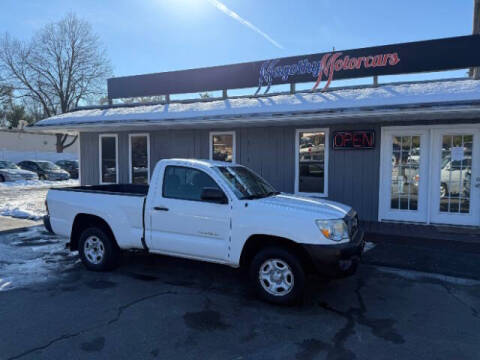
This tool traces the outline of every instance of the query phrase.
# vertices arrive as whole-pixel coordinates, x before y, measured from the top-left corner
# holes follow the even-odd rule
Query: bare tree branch
[[[52,116],[56,114],[68,112],[93,96],[99,97],[105,93],[105,79],[111,75],[111,66],[105,50],[98,36],[94,34],[89,23],[79,18],[74,14],[69,14],[61,20],[47,25],[32,37],[30,42],[23,42],[12,38],[6,33],[0,41],[0,73],[5,77],[3,81],[9,84],[15,89],[15,97],[27,99],[42,106],[44,116]],[[65,145],[66,138],[57,135],[57,150],[70,146],[75,142],[76,138],[69,144]],[[3,91],[0,85],[0,97]]]

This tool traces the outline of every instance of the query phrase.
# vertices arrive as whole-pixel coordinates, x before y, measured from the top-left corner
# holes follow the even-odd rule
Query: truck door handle
[[[169,211],[169,209],[165,207],[157,206],[153,208],[155,209],[153,210],[160,211]]]

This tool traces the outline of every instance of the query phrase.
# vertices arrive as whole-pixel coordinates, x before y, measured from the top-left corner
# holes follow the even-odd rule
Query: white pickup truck
[[[47,196],[46,227],[55,233],[70,238],[70,250],[78,250],[84,265],[91,270],[102,271],[114,268],[121,250],[137,250],[223,264],[248,269],[252,280],[261,297],[275,303],[292,303],[302,295],[306,280],[306,273],[313,271],[332,277],[346,276],[355,273],[364,245],[363,232],[359,229],[357,214],[351,207],[330,201],[279,193],[262,178],[244,166],[224,162],[178,159],[171,159],[158,162],[149,185],[106,185],[51,189]]]

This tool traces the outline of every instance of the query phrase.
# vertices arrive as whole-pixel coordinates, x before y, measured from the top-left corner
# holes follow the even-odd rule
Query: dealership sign
[[[332,141],[332,145],[333,149],[375,149],[375,130],[350,130],[348,131],[337,131],[333,133]]]
[[[392,66],[396,66],[400,61],[398,53],[392,53],[355,57],[351,57],[348,55],[343,55],[343,52],[326,53],[319,61],[314,61],[310,62],[308,58],[303,59],[293,64],[278,65],[280,60],[270,60],[263,63],[260,72],[258,92],[264,84],[267,86],[267,93],[274,79],[280,78],[283,82],[288,82],[289,78],[294,79],[296,75],[311,74],[315,83],[312,90],[316,90],[325,75],[326,83],[322,90],[326,90],[330,85],[335,73],[347,70],[353,70]]]
[[[280,58],[253,62],[169,72],[113,78],[108,80],[108,95],[109,99],[174,94],[193,93],[231,89],[254,88],[255,94],[268,92],[272,85],[314,82],[313,90],[319,89],[326,90],[333,80],[348,79],[375,76],[428,72],[461,69],[480,66],[480,34],[457,37],[379,46]]]

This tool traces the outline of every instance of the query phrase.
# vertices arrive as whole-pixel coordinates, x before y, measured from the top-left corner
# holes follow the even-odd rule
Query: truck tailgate
[[[48,193],[47,198],[51,227],[55,233],[63,236],[70,237],[74,221],[77,215],[82,214],[97,216],[105,221],[110,227],[117,241],[118,245],[122,248],[142,248],[141,240],[143,233],[143,206],[145,197],[141,195],[125,194],[113,194],[91,191],[82,191],[63,189],[51,189]]]

